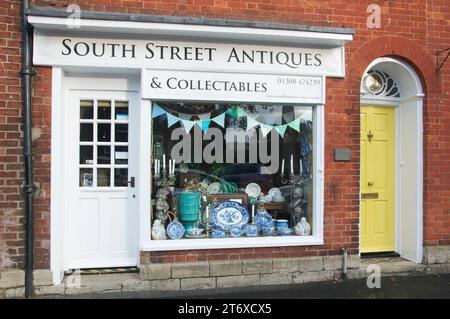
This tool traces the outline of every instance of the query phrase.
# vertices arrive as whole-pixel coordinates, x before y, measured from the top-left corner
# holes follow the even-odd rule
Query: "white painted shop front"
[[[324,130],[325,84],[327,76],[344,77],[344,44],[353,39],[351,34],[214,26],[96,20],[82,19],[80,29],[68,29],[64,18],[30,16],[29,21],[34,27],[34,65],[52,66],[51,263],[55,284],[62,280],[64,271],[69,269],[126,266],[139,266],[139,251],[318,245],[323,244]],[[312,136],[311,185],[312,236],[301,236],[173,240],[151,240],[152,144],[152,104],[178,101],[212,103],[249,103],[294,105],[311,107]]]

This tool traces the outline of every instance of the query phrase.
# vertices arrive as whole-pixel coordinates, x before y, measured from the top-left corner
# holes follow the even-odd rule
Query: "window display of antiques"
[[[165,171],[164,156],[163,161],[163,173],[159,169],[160,161],[155,161],[155,170],[158,174],[154,178],[155,195],[156,199],[154,207],[155,211],[151,234],[153,240],[178,239],[227,238],[282,236],[311,236],[311,226],[308,222],[305,212],[305,206],[309,201],[303,197],[305,193],[303,190],[308,181],[302,178],[303,174],[295,175],[291,169],[290,178],[284,178],[284,163],[282,167],[282,183],[288,185],[282,188],[272,187],[264,195],[258,183],[248,183],[244,189],[238,189],[237,185],[224,181],[219,178],[205,179],[200,182],[196,180],[185,181],[183,188],[175,188],[176,177],[174,161],[169,160],[169,172]],[[279,214],[287,215],[288,219],[275,217]]]
[[[312,208],[312,171],[313,107],[297,105],[270,105],[179,102],[164,102],[152,103],[152,136],[153,142],[152,165],[152,223],[151,236],[155,240],[217,238],[267,237],[274,236],[311,236]]]

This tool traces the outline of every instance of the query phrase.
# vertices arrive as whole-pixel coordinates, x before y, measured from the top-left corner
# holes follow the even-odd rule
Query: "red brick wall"
[[[22,172],[21,113],[21,105],[20,94],[21,90],[20,71],[20,32],[19,28],[20,18],[20,10],[19,1],[1,1],[0,6],[0,133],[0,249],[0,268],[7,267],[17,267],[22,265],[24,231],[23,230],[23,204],[21,200],[20,187],[22,180]]]
[[[324,225],[325,245],[320,247],[287,247],[279,248],[141,253],[142,261],[163,262],[223,259],[337,254],[342,246],[350,248],[353,254],[358,250],[359,195],[359,81],[366,66],[376,57],[394,55],[409,61],[422,78],[426,94],[424,114],[424,235],[425,245],[450,245],[450,124],[450,99],[448,91],[450,86],[450,61],[436,76],[434,52],[446,48],[450,42],[450,7],[447,0],[377,1],[359,1],[337,0],[332,1],[258,0],[251,1],[225,0],[189,0],[141,1],[109,0],[57,1],[33,0],[31,5],[63,7],[69,4],[78,3],[86,10],[204,17],[355,28],[355,40],[346,47],[346,79],[327,79],[326,131],[325,206]],[[0,267],[16,267],[22,265],[23,243],[23,232],[20,219],[23,215],[20,191],[22,172],[21,144],[20,140],[21,112],[19,70],[19,1],[0,1],[0,134],[2,142],[0,152]],[[36,194],[36,262],[38,267],[49,267],[49,205],[50,125],[50,69],[37,67],[38,75],[34,79],[34,130],[35,178],[41,190]],[[367,16],[366,9],[369,3],[378,3],[382,9],[381,29],[368,29],[366,23]],[[352,163],[337,163],[333,161],[333,147],[351,147],[353,156]]]

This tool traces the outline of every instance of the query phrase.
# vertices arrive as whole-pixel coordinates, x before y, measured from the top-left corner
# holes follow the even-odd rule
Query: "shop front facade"
[[[35,182],[34,227],[35,269],[50,270],[52,284],[59,285],[72,270],[138,267],[142,280],[174,290],[301,282],[336,278],[346,267],[354,277],[360,276],[359,258],[375,253],[396,255],[416,263],[448,265],[450,237],[448,214],[448,143],[446,139],[449,101],[444,85],[448,82],[448,66],[433,55],[446,33],[425,34],[425,28],[405,11],[416,13],[418,22],[426,18],[425,3],[381,7],[386,26],[370,28],[365,5],[330,4],[330,21],[324,20],[317,2],[316,15],[308,16],[308,9],[290,5],[301,13],[291,16],[278,2],[266,11],[264,4],[241,3],[246,9],[234,11],[232,2],[224,4],[232,14],[221,13],[219,3],[207,18],[196,18],[205,8],[194,3],[182,10],[166,12],[156,3],[139,2],[134,5],[152,5],[152,9],[111,8],[81,3],[81,19],[75,20],[66,9],[44,7],[37,3],[28,10],[28,22],[33,28],[33,145]],[[13,103],[10,57],[3,61],[5,85],[5,138],[4,169],[5,184],[1,267],[6,269],[23,267],[23,231],[18,228],[23,208],[19,197],[20,175],[18,149],[19,126],[13,124],[21,106]],[[274,18],[252,18],[249,5],[274,14]],[[438,5],[433,10],[448,18],[448,9]],[[438,30],[439,18],[423,23]],[[420,27],[398,30],[396,23]],[[313,27],[300,24],[305,17]],[[10,11],[21,6],[12,1]]]

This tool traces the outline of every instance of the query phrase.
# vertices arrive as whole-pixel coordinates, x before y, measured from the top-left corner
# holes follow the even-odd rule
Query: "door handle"
[[[133,188],[135,187],[135,178],[134,176],[130,178],[130,182],[129,180],[128,183],[132,189]]]

